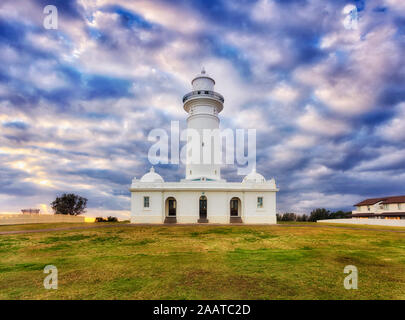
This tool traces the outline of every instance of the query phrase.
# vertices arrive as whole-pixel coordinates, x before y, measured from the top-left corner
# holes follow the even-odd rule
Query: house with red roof
[[[405,219],[405,195],[401,196],[391,196],[387,197],[375,198],[366,199],[354,205],[357,209],[352,211],[351,218],[366,218],[389,219]]]

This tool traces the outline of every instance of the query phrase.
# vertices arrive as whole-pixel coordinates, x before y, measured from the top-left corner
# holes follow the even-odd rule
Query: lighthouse
[[[183,108],[188,113],[187,122],[187,127],[189,134],[188,134],[186,162],[186,180],[197,181],[216,181],[221,180],[220,170],[221,154],[219,130],[219,125],[220,121],[218,115],[223,109],[224,100],[223,96],[214,90],[215,80],[207,74],[204,68],[191,82],[192,86],[192,91],[186,94],[183,98]]]
[[[134,178],[130,187],[131,195],[131,223],[153,223],[157,224],[184,223],[217,223],[276,224],[276,194],[279,190],[273,178],[268,180],[262,175],[254,170],[238,182],[229,182],[221,178],[221,158],[217,159],[221,152],[219,127],[220,123],[219,114],[224,108],[224,97],[215,91],[215,81],[203,68],[201,72],[191,80],[192,90],[183,97],[183,107],[187,114],[186,169],[185,178],[178,181],[166,181],[153,167],[139,179]]]

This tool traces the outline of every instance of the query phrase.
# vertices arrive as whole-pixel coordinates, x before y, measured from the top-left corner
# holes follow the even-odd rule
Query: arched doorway
[[[199,200],[199,218],[198,222],[201,223],[206,223],[208,222],[207,215],[207,197],[205,196],[201,196]]]
[[[165,204],[165,218],[164,223],[177,223],[177,217],[176,219],[177,209],[177,203],[175,198],[174,197],[170,197],[166,199]]]
[[[171,217],[176,217],[176,213],[177,205],[176,200],[174,197],[170,197],[166,199],[166,216]]]
[[[242,223],[241,214],[241,200],[237,197],[233,197],[230,201],[230,222],[233,223]]]
[[[235,217],[240,216],[240,212],[239,214],[240,208],[240,199],[236,197],[235,197],[230,200],[230,215],[231,217]]]

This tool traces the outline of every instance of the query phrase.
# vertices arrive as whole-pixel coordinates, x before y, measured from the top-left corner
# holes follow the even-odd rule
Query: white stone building
[[[140,179],[134,178],[130,187],[131,195],[131,223],[219,223],[276,224],[276,194],[278,190],[274,179],[268,181],[261,175],[254,170],[243,179],[241,183],[227,182],[221,178],[221,167],[212,156],[211,161],[198,161],[200,162],[187,161],[185,179],[178,182],[166,182],[153,168]],[[188,113],[187,128],[194,129],[200,133],[207,129],[211,130],[219,128],[219,119],[218,115],[223,109],[224,97],[214,91],[215,81],[202,70],[201,74],[197,75],[192,82],[193,91],[183,97],[184,110]],[[201,160],[207,145],[203,142],[199,144]],[[210,144],[212,149],[214,144]],[[187,157],[191,156],[187,152]]]

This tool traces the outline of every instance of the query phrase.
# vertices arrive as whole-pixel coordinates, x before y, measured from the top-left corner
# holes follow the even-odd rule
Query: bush
[[[95,218],[95,221],[98,222],[118,222],[118,219],[115,217],[110,216],[106,218],[100,217]]]

